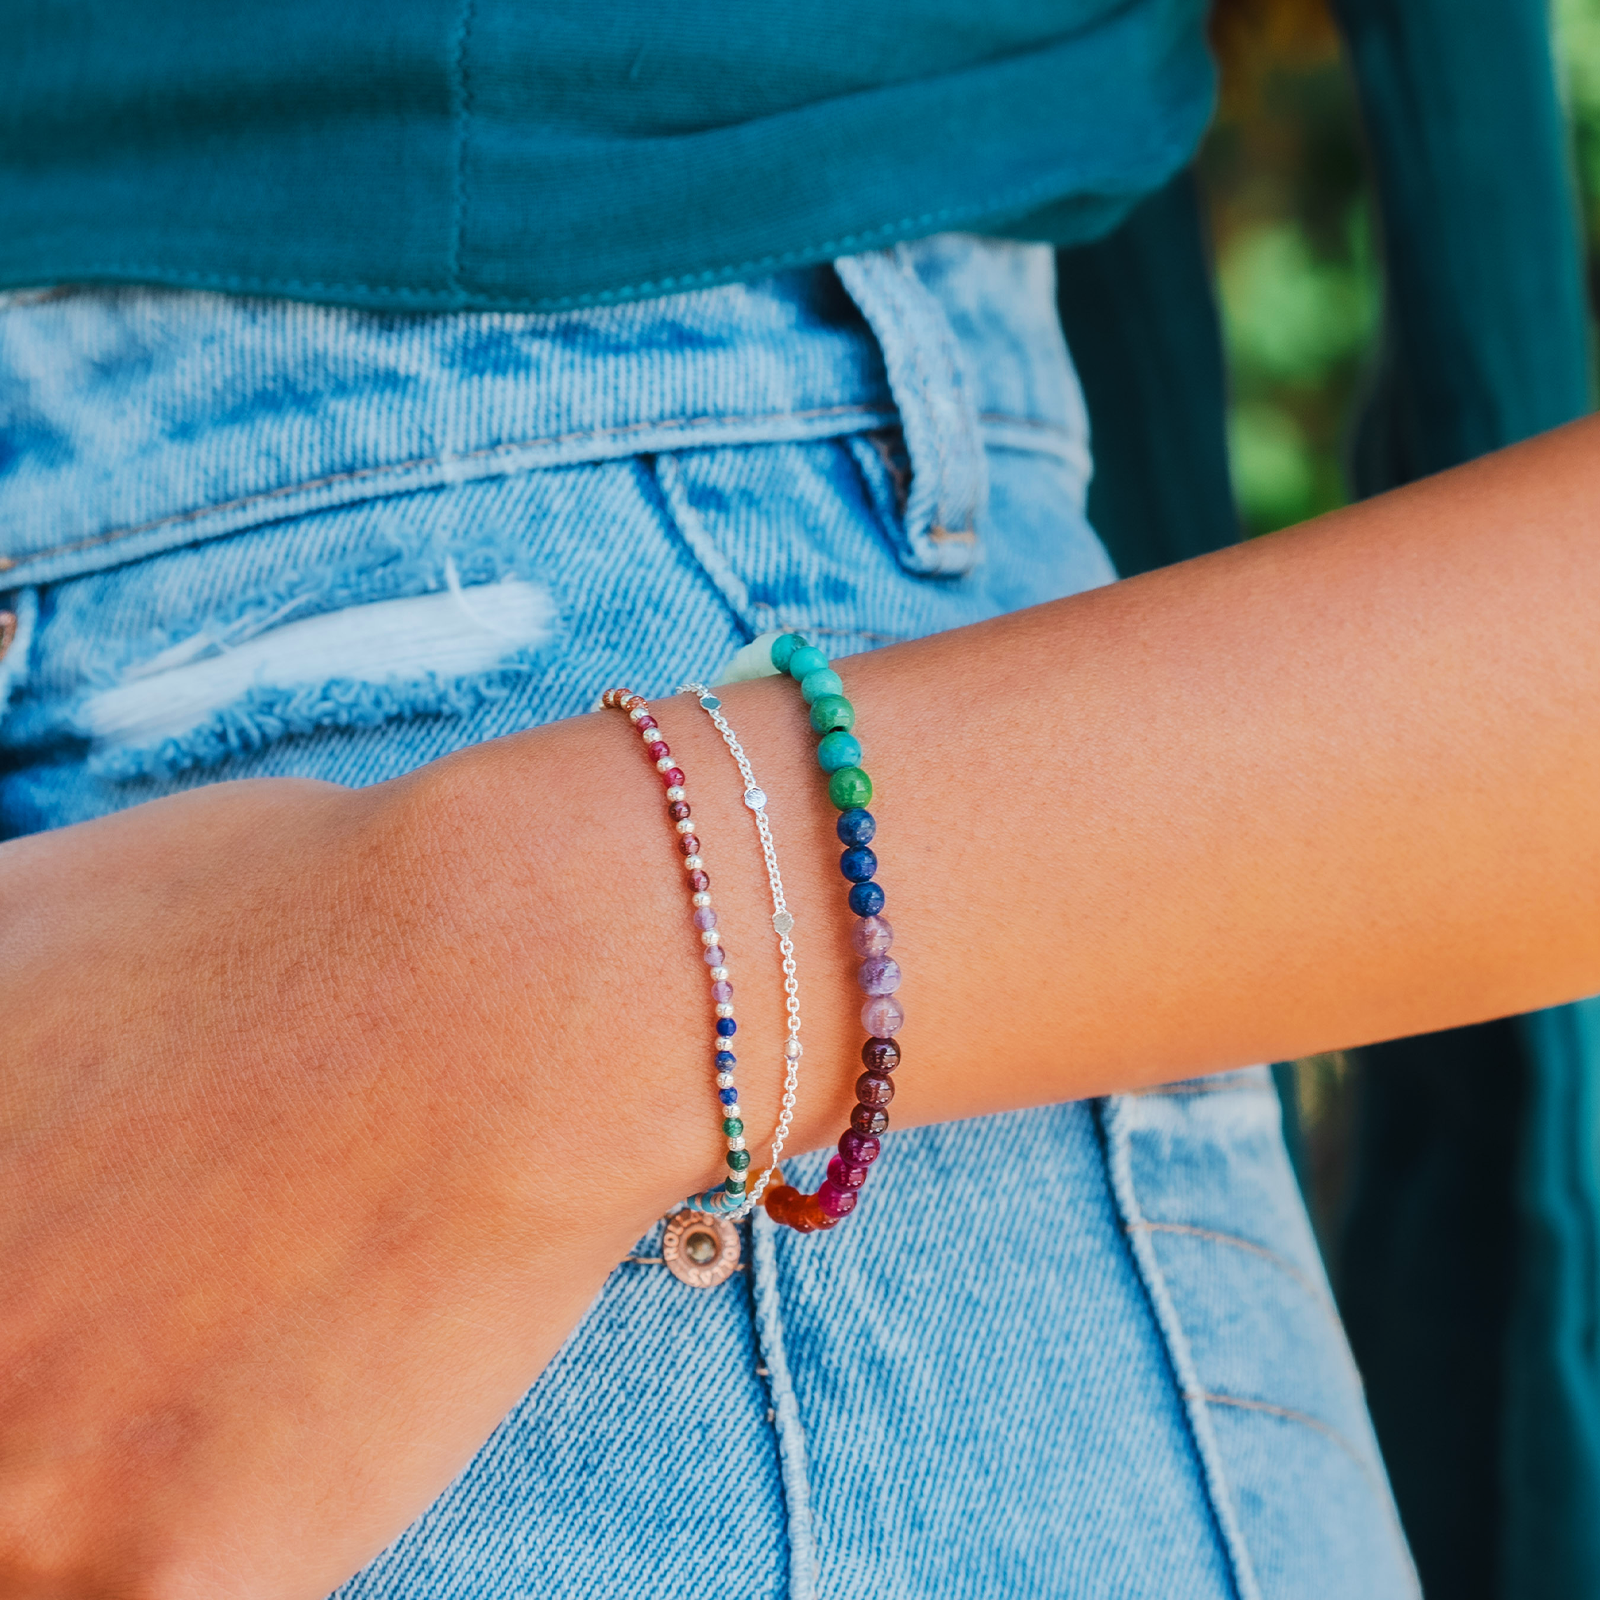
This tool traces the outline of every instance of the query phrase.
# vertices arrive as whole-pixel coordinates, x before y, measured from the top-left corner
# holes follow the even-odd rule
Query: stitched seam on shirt
[[[468,49],[475,16],[475,0],[463,0],[458,23],[455,45],[455,82],[454,86],[457,157],[454,179],[454,200],[450,254],[447,271],[449,292],[454,296],[462,295],[461,270],[467,215],[466,173],[468,141],[472,112],[471,88],[468,73]]]
[[[1289,1259],[1255,1242],[1238,1235],[1191,1225],[1160,1222],[1141,1219],[1127,1225],[1130,1231],[1135,1229],[1192,1237],[1233,1247],[1259,1257],[1273,1264],[1295,1279],[1323,1308],[1331,1313],[1326,1296],[1314,1281]]]
[[[1321,1434],[1342,1449],[1359,1468],[1369,1485],[1387,1501],[1387,1490],[1374,1474],[1371,1464],[1341,1432],[1318,1418],[1298,1410],[1263,1401],[1202,1390],[1197,1390],[1188,1397],[1205,1403],[1261,1413],[1300,1424]]]
[[[265,505],[296,494],[313,492],[340,484],[373,480],[433,467],[485,459],[537,447],[556,447],[582,440],[603,441],[648,431],[809,420],[833,416],[881,416],[883,408],[848,405],[734,417],[709,416],[647,421],[606,429],[586,430],[501,443],[467,452],[421,457],[371,467],[352,469],[188,510],[13,557],[0,557],[0,571],[8,571],[55,556],[80,552],[148,532],[255,505]]]

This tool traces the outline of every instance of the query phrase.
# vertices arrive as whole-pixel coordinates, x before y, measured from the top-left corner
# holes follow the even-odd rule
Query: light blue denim
[[[0,669],[0,818],[9,834],[66,824],[193,784],[282,772],[370,784],[467,743],[587,709],[612,681],[657,694],[717,670],[752,635],[781,624],[816,634],[835,656],[975,621],[1111,580],[1083,507],[1089,461],[1083,405],[1056,319],[1047,249],[948,236],[759,282],[571,315],[396,316],[155,290],[67,291],[19,298],[0,311],[0,578],[19,628]],[[348,1600],[781,1596],[794,1600],[1021,1600],[1049,1596],[1213,1600],[1383,1600],[1417,1593],[1356,1377],[1281,1142],[1277,1102],[1261,1069],[1162,1090],[890,1135],[870,1197],[846,1228],[808,1239],[755,1222],[742,1272],[710,1292],[684,1287],[660,1263],[656,1233],[639,1242],[560,1353],[454,1486],[340,1595]],[[819,1152],[792,1164],[802,1182],[820,1176]]]

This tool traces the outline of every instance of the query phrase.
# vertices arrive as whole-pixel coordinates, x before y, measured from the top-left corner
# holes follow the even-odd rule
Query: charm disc
[[[662,1240],[662,1257],[670,1272],[680,1281],[693,1288],[711,1288],[723,1282],[738,1268],[741,1252],[739,1230],[729,1219],[687,1209],[673,1214],[667,1221]]]

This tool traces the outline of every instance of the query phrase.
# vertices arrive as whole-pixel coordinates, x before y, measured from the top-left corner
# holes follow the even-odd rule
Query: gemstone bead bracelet
[[[887,1108],[894,1096],[893,1072],[902,1055],[893,1037],[904,1022],[904,1010],[895,996],[902,980],[899,966],[889,953],[894,941],[893,927],[882,915],[886,895],[876,880],[877,858],[871,847],[877,824],[867,806],[873,795],[872,781],[861,765],[862,748],[854,733],[855,712],[826,656],[798,633],[780,635],[770,646],[770,667],[795,679],[809,708],[812,728],[820,736],[816,758],[828,777],[828,797],[840,814],[835,827],[843,848],[839,868],[849,884],[848,904],[858,920],[852,931],[852,946],[862,958],[857,980],[866,996],[860,1018],[869,1035],[860,1055],[866,1070],[855,1083],[857,1104],[819,1188],[810,1196],[776,1179],[766,1191],[763,1204],[771,1220],[804,1233],[833,1227],[854,1209],[888,1123]]]

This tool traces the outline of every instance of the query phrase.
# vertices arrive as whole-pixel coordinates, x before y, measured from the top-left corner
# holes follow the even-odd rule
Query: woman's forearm
[[[1283,534],[1131,582],[842,663],[876,789],[881,874],[906,976],[897,1126],[1058,1100],[1511,1013],[1600,988],[1600,427],[1590,422]],[[454,757],[473,774],[490,859],[506,862],[555,840],[570,887],[571,1006],[549,1046],[615,1052],[614,1105],[700,1091],[708,1009],[702,973],[683,937],[684,903],[654,781],[620,723],[597,715]],[[729,688],[724,700],[769,793],[802,964],[807,1080],[796,1149],[831,1141],[847,1116],[861,1033],[832,819],[795,685],[768,680]],[[703,714],[686,697],[657,708],[669,740],[685,755],[739,990],[745,1107],[763,1130],[776,1109],[781,1003],[764,876],[734,770]],[[665,1161],[666,1188],[716,1176],[710,1127],[691,1161]],[[557,773],[556,787],[528,793],[532,772]]]

